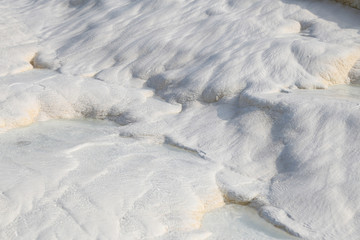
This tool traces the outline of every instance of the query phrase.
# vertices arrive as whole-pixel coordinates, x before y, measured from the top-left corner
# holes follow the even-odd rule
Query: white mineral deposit
[[[0,0],[0,239],[9,240],[94,239],[155,239],[263,240],[276,239],[360,239],[360,1],[296,0]]]

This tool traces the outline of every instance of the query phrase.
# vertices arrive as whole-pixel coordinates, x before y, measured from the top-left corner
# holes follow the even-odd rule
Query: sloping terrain
[[[222,237],[221,230],[212,227],[212,213],[222,219],[222,226],[231,225],[226,214],[235,209],[223,204],[238,204],[253,208],[265,220],[288,233],[306,239],[355,239],[359,236],[360,192],[359,179],[360,111],[360,11],[333,1],[285,0],[215,0],[203,1],[181,0],[26,0],[10,1],[6,0],[1,3],[0,48],[0,211],[3,217],[0,222],[0,237],[6,239],[200,239]],[[281,232],[274,235],[253,235],[253,239],[292,238]]]

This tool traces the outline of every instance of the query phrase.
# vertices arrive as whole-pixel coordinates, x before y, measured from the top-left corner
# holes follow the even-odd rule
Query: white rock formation
[[[201,229],[203,215],[229,202],[247,205],[255,209],[261,217],[291,234],[307,239],[357,239],[360,235],[360,162],[360,96],[358,86],[360,71],[360,37],[359,10],[331,1],[278,0],[111,0],[2,0],[0,6],[0,188],[0,239],[207,239],[212,233],[213,224],[206,222],[207,229]],[[103,120],[104,125],[91,122],[54,120],[54,119],[82,119]],[[271,239],[265,236],[245,239]],[[351,6],[359,6],[354,0]]]

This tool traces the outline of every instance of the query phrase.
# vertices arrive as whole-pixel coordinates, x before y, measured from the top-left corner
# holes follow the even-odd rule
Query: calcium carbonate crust
[[[229,202],[253,207],[267,221],[293,235],[306,239],[354,239],[359,236],[360,196],[358,174],[360,167],[358,163],[360,136],[359,94],[357,87],[342,88],[336,85],[360,83],[360,39],[359,10],[328,1],[275,0],[213,0],[209,1],[165,0],[106,0],[28,0],[4,1],[0,7],[1,18],[0,45],[0,109],[1,144],[7,157],[1,160],[0,189],[0,211],[9,216],[0,220],[0,237],[5,238],[69,238],[84,239],[102,237],[111,239],[124,238],[184,239],[194,237],[205,239],[212,233],[201,229],[203,215]],[[110,120],[115,124],[105,128],[79,125],[80,133],[66,123],[57,133],[57,124],[45,126],[46,135],[36,128],[21,128],[46,119],[83,119]],[[35,133],[30,142],[21,138]],[[75,132],[68,138],[60,132]],[[351,6],[358,7],[359,1],[351,1]],[[43,218],[47,224],[42,227]]]

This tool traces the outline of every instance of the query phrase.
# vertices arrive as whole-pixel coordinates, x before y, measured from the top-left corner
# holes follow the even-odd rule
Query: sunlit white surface
[[[187,151],[143,139],[126,138],[119,136],[116,125],[109,123],[78,121],[50,121],[50,122],[35,124],[30,127],[18,129],[0,135],[0,141],[2,146],[1,173],[1,234],[1,239],[87,239],[92,238],[125,239],[181,236],[200,226],[203,213],[224,205],[222,196],[214,183],[215,165]]]
[[[213,233],[206,239],[212,240],[219,239],[260,240],[258,239],[298,239],[287,234],[283,231],[277,228],[276,228],[259,217],[256,211],[245,206],[230,204],[212,211],[204,215],[201,229],[207,230]]]
[[[4,148],[1,161],[1,193],[0,198],[2,210],[1,226],[7,226],[1,230],[1,239],[95,239],[99,238],[120,239],[140,239],[147,238],[166,239],[171,238],[220,239],[291,239],[291,236],[274,227],[259,217],[255,211],[243,206],[224,206],[223,198],[214,181],[214,175],[217,164],[202,158],[191,152],[165,144],[144,139],[123,138],[117,134],[117,126],[109,122],[93,121],[50,121],[19,129],[0,135],[0,143]]]
[[[214,238],[223,230],[208,230],[215,222],[203,216],[218,216],[224,220],[222,229],[227,228],[224,213],[237,214],[234,208],[224,207],[224,200],[255,209],[260,217],[292,235],[307,239],[356,239],[359,235],[360,207],[359,154],[360,135],[359,88],[355,85],[360,82],[360,11],[332,1],[288,0],[213,0],[207,1],[169,0],[68,0],[6,0],[1,3],[0,60],[0,105],[1,171],[0,180],[1,212],[0,233],[2,238],[47,239],[91,238],[128,239],[157,238],[161,239]],[[53,119],[92,119],[103,123],[61,121]],[[228,237],[246,230],[237,228]],[[250,229],[249,239],[259,233]]]

